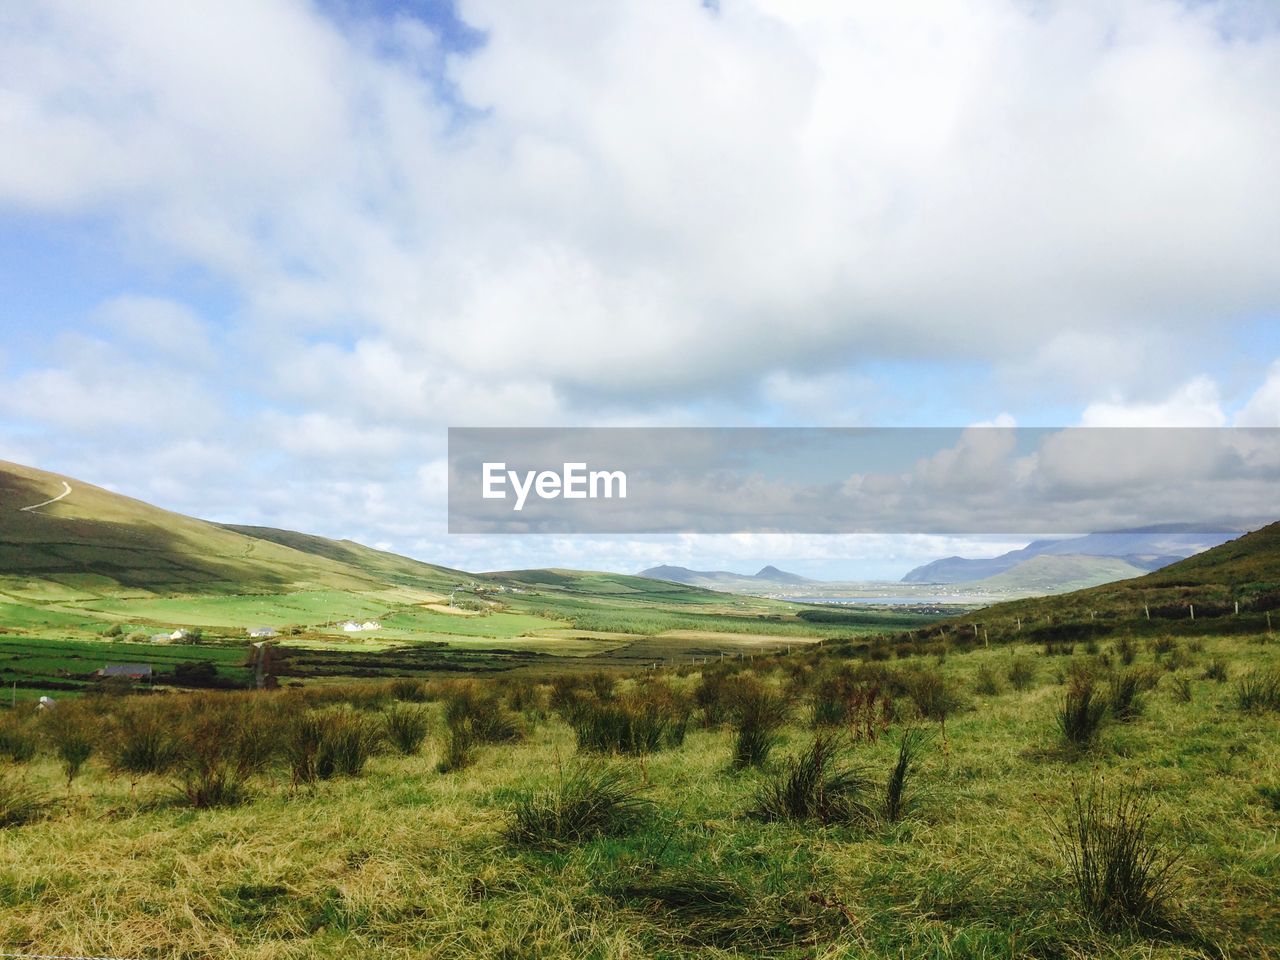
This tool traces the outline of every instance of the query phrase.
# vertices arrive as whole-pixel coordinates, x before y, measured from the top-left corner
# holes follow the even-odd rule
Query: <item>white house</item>
[[[342,624],[342,629],[346,632],[356,632],[375,631],[381,629],[381,624],[373,620],[367,620],[362,623],[354,621],[347,621]]]
[[[275,637],[278,635],[275,629],[268,627],[258,627],[247,630],[247,634],[250,638],[261,639],[266,639]]]

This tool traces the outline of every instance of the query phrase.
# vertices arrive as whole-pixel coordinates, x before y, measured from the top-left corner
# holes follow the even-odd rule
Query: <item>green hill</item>
[[[476,576],[465,571],[439,566],[363,545],[351,540],[335,540],[319,536],[263,526],[224,524],[225,529],[253,538],[274,543],[300,552],[327,559],[358,570],[382,583],[424,588],[448,593],[455,585],[476,581]]]
[[[980,625],[992,640],[1027,630],[1041,632],[1045,637],[1115,631],[1262,632],[1270,628],[1271,611],[1280,609],[1280,523],[1275,523],[1149,574],[1055,596],[1023,599],[997,604],[934,627],[925,635],[953,632],[964,633],[968,626]]]
[[[0,591],[45,596],[66,593],[93,596],[144,592],[158,594],[189,593],[293,592],[303,590],[369,590],[386,586],[375,573],[348,563],[172,512],[71,478],[0,460]],[[62,497],[35,509],[24,509],[58,497]]]
[[[1121,558],[1079,555],[1039,555],[1022,562],[1007,571],[965,584],[966,589],[985,590],[998,594],[1015,595],[1019,594],[1039,596],[1073,591],[1111,582],[1142,576],[1147,571]]]

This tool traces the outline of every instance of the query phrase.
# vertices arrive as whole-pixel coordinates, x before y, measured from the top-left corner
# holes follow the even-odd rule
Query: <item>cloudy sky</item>
[[[349,537],[472,569],[547,564],[635,569],[660,560],[722,566],[785,561],[802,572],[888,573],[975,544],[914,538],[450,538],[445,532],[445,431],[448,426],[643,425],[1280,425],[1280,6],[1269,0],[941,0],[912,4],[761,0],[305,2],[294,0],[19,2],[0,10],[0,457],[78,476],[186,513]]]

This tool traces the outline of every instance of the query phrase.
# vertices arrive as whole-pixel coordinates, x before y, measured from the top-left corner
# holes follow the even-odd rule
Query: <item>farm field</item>
[[[426,741],[407,756],[379,746],[357,773],[292,784],[285,728],[234,804],[196,807],[180,793],[181,771],[131,778],[108,773],[109,744],[101,741],[70,785],[48,746],[30,761],[4,764],[3,782],[40,798],[32,820],[0,830],[0,944],[52,953],[154,957],[731,957],[1270,957],[1280,951],[1280,916],[1272,909],[1280,875],[1280,710],[1240,704],[1242,684],[1280,666],[1280,646],[1254,637],[1214,636],[1129,645],[1118,641],[1055,656],[1027,644],[949,653],[944,646],[890,662],[847,657],[840,644],[747,662],[738,676],[786,696],[777,742],[759,766],[733,767],[738,721],[714,716],[717,664],[665,672],[657,687],[630,678],[610,682],[584,698],[668,696],[695,706],[680,744],[667,739],[637,754],[595,750],[582,740],[580,713],[552,702],[563,685],[481,680],[519,730],[515,742],[477,745],[464,763],[440,773],[451,751],[449,713],[462,687],[350,687],[354,710],[318,700],[309,709],[380,727],[390,712],[420,711]],[[1070,821],[1074,790],[1115,790],[1138,789],[1151,817],[1144,839],[1159,858],[1178,857],[1150,924],[1105,924],[1081,905],[1060,831]],[[759,816],[761,799],[823,731],[843,737],[840,762],[856,772],[869,811],[821,821]],[[584,770],[612,770],[632,795],[633,813],[597,833],[537,843],[517,831],[520,804],[554,794]],[[1054,718],[1075,677],[1124,675],[1129,670],[1151,678],[1132,717],[1107,716],[1088,748],[1068,748]],[[891,719],[869,740],[846,721],[814,731],[814,710],[833,708],[831,678],[855,674],[891,693]],[[925,734],[906,784],[907,806],[893,819],[877,811],[901,742]],[[927,715],[926,677],[938,677],[955,696],[944,729]],[[297,694],[219,695],[228,703],[282,706]],[[92,715],[108,717],[125,708],[122,701],[84,701]],[[141,698],[171,708],[173,697]]]

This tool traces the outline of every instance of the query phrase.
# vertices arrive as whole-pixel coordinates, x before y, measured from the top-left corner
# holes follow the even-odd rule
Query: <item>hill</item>
[[[977,623],[985,627],[991,639],[1011,638],[1014,631],[1028,630],[1045,638],[1083,636],[1117,631],[1265,633],[1272,629],[1271,612],[1280,608],[1280,523],[1275,523],[1145,575],[1049,597],[1017,600],[996,604],[925,632],[952,632]]]
[[[1054,540],[1048,539],[1034,541],[1026,547],[991,558],[967,558],[955,556],[937,560],[912,569],[902,579],[902,583],[966,583],[993,577],[1037,556],[1093,556],[1119,559],[1141,570],[1155,570],[1225,542],[1236,534],[1204,531],[1182,524],[1168,524],[1134,529],[1093,533],[1080,537]]]
[[[817,581],[767,565],[754,574],[743,574],[717,570],[713,571],[695,570],[675,565],[660,565],[641,571],[637,576],[646,578],[680,583],[718,590],[743,593],[776,592],[782,588],[816,583]]]
[[[135,593],[188,593],[289,592],[303,590],[370,590],[387,585],[377,575],[349,563],[166,510],[75,479],[0,460],[0,580],[6,593],[105,595]]]
[[[1124,559],[1112,557],[1046,554],[1032,557],[1001,573],[975,581],[967,581],[965,587],[994,594],[1043,596],[1072,591],[1144,575],[1146,571]]]

